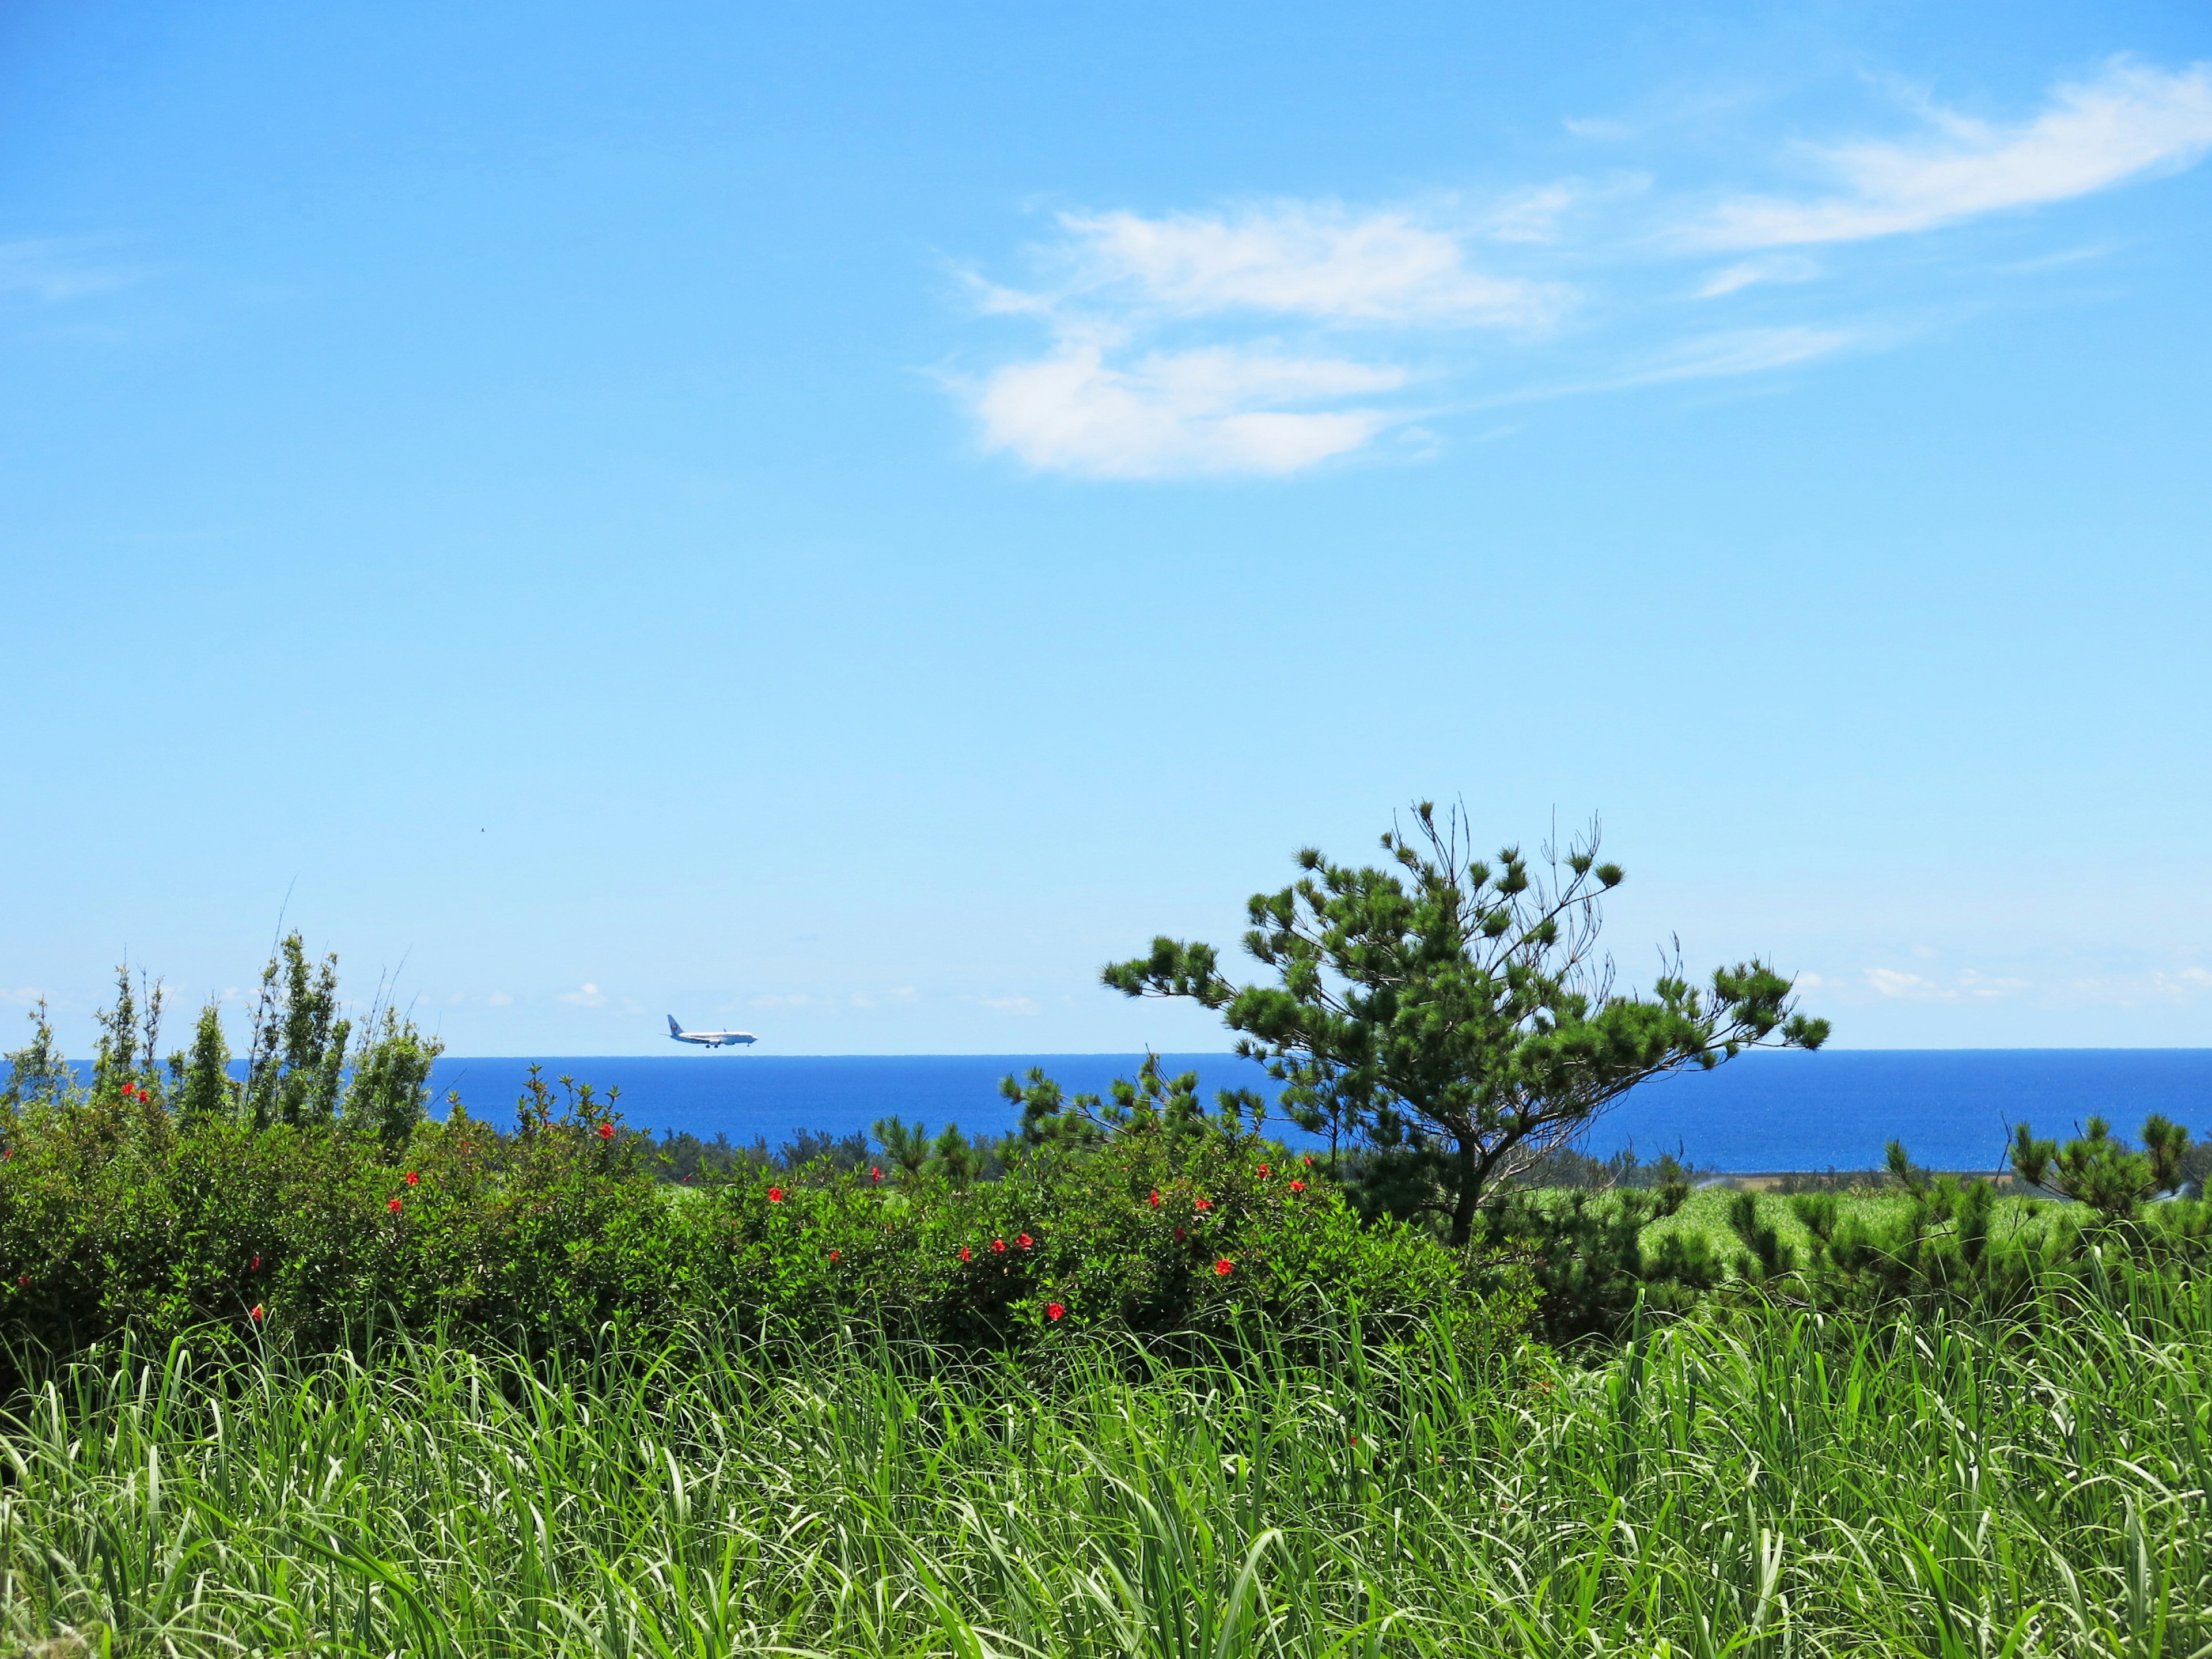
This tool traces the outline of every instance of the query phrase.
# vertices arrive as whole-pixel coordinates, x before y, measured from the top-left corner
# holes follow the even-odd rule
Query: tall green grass
[[[20,1646],[72,1626],[117,1653],[707,1656],[757,1653],[1350,1659],[1389,1655],[2186,1655],[2212,1652],[2212,1315],[2197,1289],[2148,1281],[1996,1326],[1951,1318],[1857,1323],[1766,1307],[1644,1334],[1604,1366],[1471,1359],[1441,1327],[1382,1352],[1342,1336],[1216,1361],[1164,1361],[1109,1343],[1067,1346],[1054,1364],[929,1373],[856,1341],[770,1370],[740,1342],[546,1372],[435,1345],[394,1346],[374,1366],[264,1358],[217,1370],[116,1355],[79,1363],[17,1407],[0,1509],[0,1627]]]

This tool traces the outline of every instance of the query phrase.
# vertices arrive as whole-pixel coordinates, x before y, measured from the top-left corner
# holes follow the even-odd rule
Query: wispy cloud
[[[1821,275],[1821,267],[1811,258],[1798,255],[1775,255],[1741,261],[1711,273],[1696,290],[1697,299],[1717,299],[1762,283],[1791,283],[1810,281]]]
[[[1407,210],[1351,210],[1333,203],[1289,201],[1220,213],[1182,213],[1150,216],[1127,211],[1060,216],[1063,240],[1048,258],[1069,273],[1057,293],[1006,295],[1016,308],[1062,310],[1078,298],[1167,317],[1192,318],[1243,311],[1326,322],[1434,326],[1536,326],[1552,320],[1567,299],[1563,285],[1486,273],[1469,265],[1464,231],[1420,221]],[[1522,204],[1513,222],[1532,227],[1549,221],[1564,204]]]
[[[1011,453],[1034,467],[1106,477],[1144,477],[1217,472],[1288,473],[1363,447],[1395,417],[1375,407],[1315,407],[1398,388],[1407,378],[1401,369],[1344,359],[1289,356],[1260,347],[1228,346],[1147,354],[1116,367],[1101,344],[1070,342],[1039,358],[1007,366],[991,374],[975,398],[986,448]]]
[[[1865,979],[1870,988],[1885,998],[1915,1000],[1996,1000],[2016,995],[2032,988],[2031,981],[2021,978],[1988,975],[1970,969],[1946,981],[1937,981],[1917,974],[1886,968],[1874,968],[1866,971]]]
[[[1480,201],[1443,194],[1392,204],[1287,199],[1187,211],[1097,210],[1060,213],[1020,285],[967,278],[980,313],[1039,329],[1027,348],[976,372],[944,377],[975,415],[982,448],[1039,471],[1117,480],[1220,475],[1282,477],[1379,450],[1396,434],[1400,453],[1433,441],[1411,423],[1432,413],[1701,380],[1777,374],[1854,350],[1897,345],[1915,331],[1855,300],[1858,315],[1839,319],[1825,264],[1797,248],[1861,241],[2075,197],[2191,161],[2212,148],[2212,65],[2170,70],[2117,58],[2091,78],[2056,87],[2040,112],[2012,125],[1975,119],[1922,100],[1910,135],[1771,149],[1829,180],[1825,191],[1800,198],[1724,190],[1696,197],[1657,190],[1646,172],[1536,183]],[[1634,130],[1585,120],[1569,126],[1583,137],[1637,141]],[[1758,326],[1713,327],[1719,318],[1755,307]],[[1685,277],[1690,258],[1710,267]]]
[[[2024,125],[2003,127],[1929,105],[1923,112],[1931,131],[1906,142],[1860,142],[1813,149],[1812,160],[1838,179],[1840,189],[1808,200],[1744,195],[1727,201],[1692,235],[1711,246],[1758,247],[1852,241],[1929,228],[1990,212],[2034,206],[2083,196],[2156,170],[2188,165],[2212,146],[2212,66],[2199,64],[2178,73],[2116,59],[2094,80],[2060,86],[2042,113]]]
[[[0,295],[24,295],[47,302],[64,301],[121,288],[134,280],[134,273],[102,264],[96,258],[99,244],[83,239],[35,239],[0,242]]]
[[[586,982],[576,990],[558,994],[558,1000],[571,1006],[596,1007],[604,1006],[607,1000],[606,996],[596,984]]]
[[[980,1000],[982,1006],[999,1012],[1020,1016],[1033,1016],[1038,1012],[1038,1006],[1027,996],[1013,995],[1001,998],[985,998]]]

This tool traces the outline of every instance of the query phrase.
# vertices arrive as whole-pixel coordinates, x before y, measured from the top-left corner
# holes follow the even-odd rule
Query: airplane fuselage
[[[736,1045],[749,1045],[757,1040],[753,1033],[733,1030],[704,1031],[685,1031],[672,1015],[667,1018],[671,1040],[712,1048]]]

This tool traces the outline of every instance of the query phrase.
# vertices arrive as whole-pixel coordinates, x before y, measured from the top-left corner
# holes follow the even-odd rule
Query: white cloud
[[[512,995],[503,991],[495,990],[487,1000],[489,1006],[496,1007],[502,1007],[511,1006],[514,1000]]]
[[[25,1006],[34,1006],[46,994],[35,988],[26,988],[12,990],[0,990],[0,1002]]]
[[[1249,311],[1334,322],[1529,326],[1549,321],[1565,301],[1560,286],[1481,273],[1468,267],[1462,234],[1392,209],[1353,212],[1328,203],[1285,202],[1229,214],[1173,214],[1152,217],[1126,211],[1060,216],[1069,240],[1060,256],[1073,266],[1079,290],[1121,289],[1127,303],[1179,318]],[[1524,210],[1524,222],[1533,226],[1565,204],[1549,204],[1539,193]]]
[[[1845,330],[1800,325],[1710,334],[1685,341],[1644,366],[1603,384],[1608,389],[1681,380],[1763,373],[1830,356],[1858,342],[1858,337]]]
[[[1917,975],[1889,969],[1878,968],[1867,970],[1866,978],[1874,989],[1886,998],[1945,999],[1955,995]]]
[[[1506,243],[1550,244],[1560,239],[1562,217],[1582,199],[1582,191],[1574,185],[1562,182],[1528,189],[1510,197],[1490,214],[1486,228],[1490,239]]]
[[[975,283],[985,312],[1038,319],[1051,334],[1045,349],[962,384],[981,424],[982,446],[1038,469],[1118,478],[1238,473],[1281,476],[1362,449],[1409,416],[1359,401],[1401,389],[1410,378],[1401,366],[1343,350],[1342,331],[1535,329],[1556,318],[1568,301],[1564,285],[1476,270],[1466,253],[1482,228],[1473,222],[1444,223],[1404,209],[1354,210],[1333,203],[1286,201],[1228,211],[1146,215],[1126,210],[1060,216],[1060,240],[1040,257],[1056,281],[1034,291]],[[1564,185],[1510,199],[1492,219],[1487,234],[1518,240],[1540,238],[1571,197]],[[1338,337],[1296,346],[1250,335],[1255,323]]]
[[[1478,203],[1439,193],[1389,205],[1286,198],[1224,209],[1150,212],[1123,210],[1062,213],[1026,287],[970,281],[981,312],[1027,323],[1037,337],[973,374],[944,378],[976,418],[982,448],[1036,470],[1118,480],[1232,474],[1282,477],[1392,441],[1393,453],[1413,456],[1437,446],[1412,422],[1431,414],[1711,378],[1762,375],[1900,338],[1899,313],[1861,301],[1848,325],[1817,310],[1819,289],[1765,328],[1691,332],[1679,299],[1718,301],[1757,286],[1771,314],[1788,302],[1777,289],[1824,276],[1802,247],[1872,238],[2084,194],[2156,170],[2178,168],[2212,146],[2212,64],[2171,70],[2118,59],[2083,81],[2057,87],[2041,112],[2019,125],[1990,124],[1923,103],[1912,136],[1803,149],[1830,186],[1802,199],[1721,189],[1701,217],[1684,207],[1638,205],[1653,186],[1643,171],[1536,184]],[[1632,130],[1586,120],[1568,126],[1582,137],[1635,139]],[[1426,410],[1407,407],[1414,363],[1431,393]],[[1684,284],[1685,253],[1705,256],[1711,266]],[[1627,334],[1637,318],[1665,331]],[[1747,132],[1742,149],[1772,144]]]
[[[1725,202],[1696,237],[1711,246],[1756,247],[1856,240],[1922,229],[1993,211],[2033,206],[2088,194],[2154,170],[2185,166],[2212,147],[2212,66],[2198,64],[2179,73],[2116,59],[2094,80],[2057,87],[2044,112],[2023,125],[1999,126],[1929,106],[1926,112],[1936,131],[1913,142],[1866,142],[1815,149],[1815,160],[1841,180],[1838,192],[1810,201],[1746,196]]]
[[[1000,1012],[1022,1016],[1035,1015],[1038,1011],[1037,1006],[1030,998],[1016,995],[996,999],[989,998],[981,999],[981,1006]]]
[[[1800,283],[1814,279],[1822,273],[1818,263],[1800,255],[1777,255],[1742,261],[1711,273],[1695,292],[1698,299],[1717,299],[1761,283]]]
[[[1886,968],[1867,969],[1866,978],[1869,985],[1882,996],[1893,999],[1954,1001],[1964,997],[1987,1000],[2010,996],[2031,988],[2030,981],[2019,978],[1988,976],[1973,969],[1963,971],[1949,984],[1939,983],[1918,975]]]
[[[1034,468],[1127,478],[1222,472],[1289,473],[1364,447],[1395,418],[1375,407],[1312,407],[1395,389],[1407,379],[1401,369],[1341,359],[1279,356],[1263,347],[1226,346],[1149,354],[1120,368],[1110,364],[1099,344],[1070,342],[1038,359],[1003,367],[988,378],[975,398],[986,449],[1012,453]]]
[[[574,1006],[595,1007],[604,1006],[607,999],[596,984],[586,982],[577,990],[559,994],[557,1000]]]

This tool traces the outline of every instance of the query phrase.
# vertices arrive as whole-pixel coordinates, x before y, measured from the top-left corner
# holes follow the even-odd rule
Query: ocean
[[[1999,1169],[2012,1124],[2027,1121],[2040,1136],[2063,1136],[2094,1115],[2131,1139],[2148,1114],[2159,1111],[2203,1136],[2212,1130],[2212,1049],[2008,1049],[2002,1050],[1850,1050],[1747,1054],[1714,1071],[1665,1077],[1636,1091],[1591,1128],[1584,1149],[1602,1157],[1630,1145],[1646,1158],[1669,1152],[1703,1168],[1733,1172],[1876,1168],[1893,1136],[1923,1167],[1960,1170]],[[1000,1079],[1039,1066],[1069,1091],[1102,1091],[1111,1078],[1133,1074],[1140,1056],[1103,1054],[869,1056],[793,1056],[726,1051],[659,1055],[542,1059],[544,1074],[620,1088],[623,1117],[635,1127],[779,1146],[803,1129],[843,1136],[892,1114],[935,1127],[952,1121],[970,1133],[1005,1131],[1019,1115],[997,1091]],[[455,1090],[474,1115],[508,1121],[530,1061],[517,1058],[453,1057],[438,1061],[433,1080],[439,1101]],[[1204,1091],[1244,1086],[1273,1096],[1261,1069],[1228,1054],[1163,1054],[1169,1073],[1196,1070]]]

